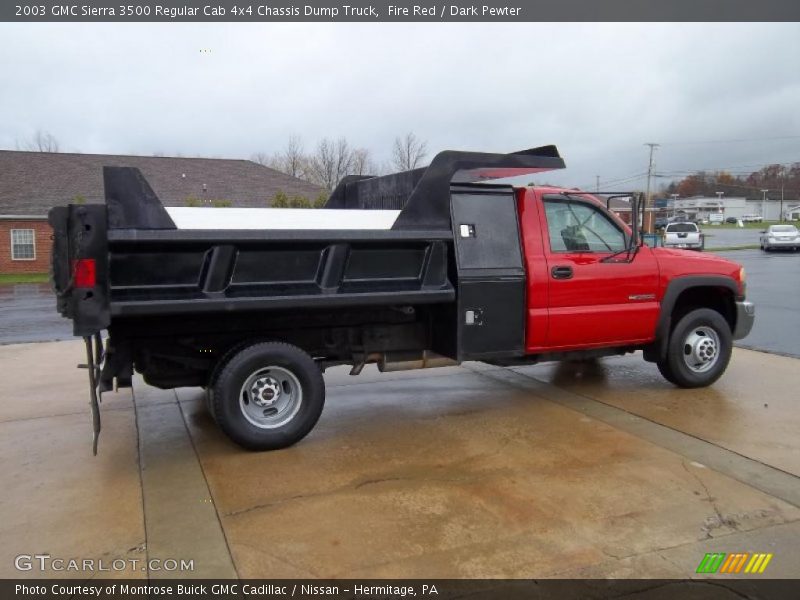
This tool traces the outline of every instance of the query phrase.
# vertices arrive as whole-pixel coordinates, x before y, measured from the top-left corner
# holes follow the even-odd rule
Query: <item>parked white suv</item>
[[[665,228],[663,243],[664,247],[681,248],[698,250],[702,250],[704,245],[703,240],[703,236],[697,224],[692,222],[677,222],[668,224]]]

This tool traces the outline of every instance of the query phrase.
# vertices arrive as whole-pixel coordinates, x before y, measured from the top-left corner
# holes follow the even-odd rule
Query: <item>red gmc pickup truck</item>
[[[137,169],[105,168],[106,204],[55,207],[48,217],[54,230],[53,276],[59,311],[74,322],[74,334],[85,337],[96,435],[100,428],[97,397],[115,386],[131,386],[134,370],[149,384],[163,388],[198,386],[206,388],[208,409],[223,431],[234,441],[249,449],[275,449],[298,442],[314,427],[325,401],[324,370],[333,365],[351,365],[354,376],[372,362],[382,371],[433,367],[475,360],[503,366],[569,358],[587,358],[641,351],[673,385],[689,388],[709,385],[722,375],[730,359],[733,341],[748,335],[754,320],[754,306],[745,300],[745,273],[741,265],[713,255],[644,246],[638,233],[607,208],[611,198],[555,187],[516,187],[496,180],[565,167],[554,145],[508,154],[442,151],[427,168],[378,177],[345,177],[331,195],[323,210],[164,207]],[[628,197],[630,222],[641,222],[641,199],[638,194],[616,194]]]

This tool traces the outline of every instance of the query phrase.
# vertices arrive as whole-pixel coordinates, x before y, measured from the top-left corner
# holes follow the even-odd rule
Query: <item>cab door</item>
[[[650,248],[643,246],[631,262],[624,262],[624,255],[608,261],[603,260],[626,248],[627,233],[621,223],[595,202],[575,195],[545,194],[542,198],[544,210],[540,212],[541,226],[546,233],[544,247],[547,265],[549,325],[546,346],[553,350],[575,347],[624,345],[653,339],[659,310],[658,298],[658,264]]]

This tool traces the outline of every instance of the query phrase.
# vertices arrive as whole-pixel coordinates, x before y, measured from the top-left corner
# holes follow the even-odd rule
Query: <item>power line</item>
[[[754,190],[761,191],[765,185],[750,186],[732,183],[722,183],[714,182],[721,187],[726,187],[742,189],[750,190]],[[800,190],[793,188],[783,186],[781,187],[785,187],[785,190],[795,192]]]
[[[775,162],[742,164],[733,166],[721,166],[690,169],[655,170],[651,173],[651,177],[660,178],[672,178],[690,175],[703,174],[712,178],[716,172],[724,172],[734,176],[750,175],[756,173],[758,169],[775,165],[786,166],[800,165],[800,159],[794,159]],[[579,189],[587,190],[593,187],[597,191],[616,187],[622,184],[646,178],[648,173],[642,172],[601,181],[601,185],[598,186],[598,176],[595,176],[595,181],[590,183],[584,183],[575,187]]]
[[[605,182],[601,185],[601,189],[606,190],[610,188],[612,189],[622,184],[630,183],[635,181],[645,179],[647,175],[645,172],[641,174],[636,176],[623,179],[615,181],[609,181]]]
[[[722,144],[735,143],[745,143],[767,141],[789,140],[796,139],[800,139],[800,135],[792,135],[788,136],[780,136],[757,138],[745,138],[739,139],[717,140],[694,141],[676,142],[666,142],[661,145],[665,146],[688,145]]]
[[[758,163],[729,166],[722,166],[691,169],[685,169],[663,170],[659,172],[662,174],[687,174],[705,172],[713,172],[718,171],[751,173],[754,168],[761,168],[776,165],[782,166],[800,164],[800,160],[792,159],[793,160],[764,163]],[[736,171],[740,169],[751,169],[748,171]]]
[[[643,178],[646,176],[646,172],[636,174],[613,179],[603,180],[600,189],[607,189],[616,185]],[[577,186],[580,189],[587,189],[592,186],[596,186],[596,181],[592,183],[588,183]]]

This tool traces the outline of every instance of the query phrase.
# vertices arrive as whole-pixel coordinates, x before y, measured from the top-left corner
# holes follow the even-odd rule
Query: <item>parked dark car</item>
[[[725,220],[726,223],[732,224],[736,224],[738,221],[739,220],[735,217],[727,217]]]

